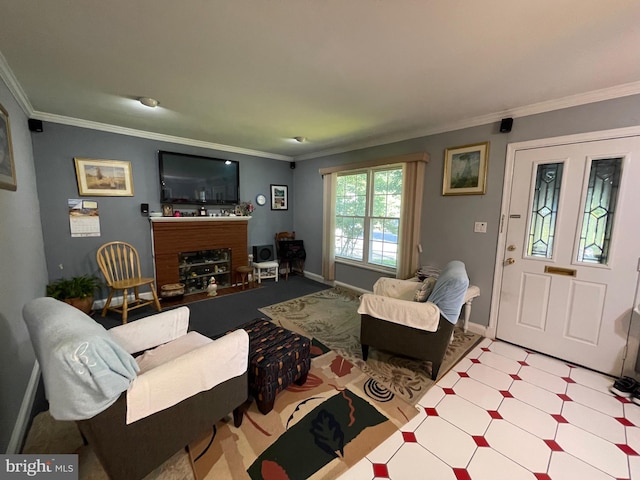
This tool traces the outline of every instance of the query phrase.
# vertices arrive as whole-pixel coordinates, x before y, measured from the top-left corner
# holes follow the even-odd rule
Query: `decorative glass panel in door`
[[[612,229],[615,215],[621,172],[622,158],[607,158],[607,159],[592,160],[583,213],[582,226],[577,257],[578,262],[606,264],[608,263]]]
[[[553,244],[556,231],[556,224],[564,163],[547,163],[538,165],[529,227],[527,255],[531,257],[553,258]]]

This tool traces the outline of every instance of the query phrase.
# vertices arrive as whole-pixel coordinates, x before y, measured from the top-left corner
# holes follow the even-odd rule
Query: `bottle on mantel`
[[[200,215],[198,216],[207,216],[207,211],[205,207],[204,206],[200,206],[198,214]]]

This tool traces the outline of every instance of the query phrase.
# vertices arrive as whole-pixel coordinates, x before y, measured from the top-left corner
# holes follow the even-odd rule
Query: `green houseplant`
[[[101,283],[98,277],[91,275],[84,275],[68,278],[62,278],[48,284],[46,289],[47,295],[54,298],[65,302],[79,309],[88,315],[91,311],[95,292]]]

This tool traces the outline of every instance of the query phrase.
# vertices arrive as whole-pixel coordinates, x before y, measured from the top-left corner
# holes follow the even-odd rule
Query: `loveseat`
[[[200,435],[212,428],[215,423],[233,410],[236,426],[242,421],[242,407],[248,398],[248,334],[243,330],[237,330],[214,341],[195,332],[188,332],[189,311],[187,307],[176,308],[107,330],[79,310],[51,298],[38,298],[25,305],[23,312],[37,359],[40,365],[51,415],[56,420],[75,420],[82,435],[92,448],[111,479],[133,480],[142,478]],[[135,358],[132,353],[145,352]]]

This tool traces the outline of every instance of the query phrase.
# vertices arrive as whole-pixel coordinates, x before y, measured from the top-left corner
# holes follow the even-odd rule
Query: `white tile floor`
[[[608,389],[614,379],[502,342],[485,339],[431,388],[419,403],[420,414],[342,476],[339,480],[412,480],[416,479],[457,480],[517,480],[522,479],[543,480],[640,479],[640,406],[610,393]]]

